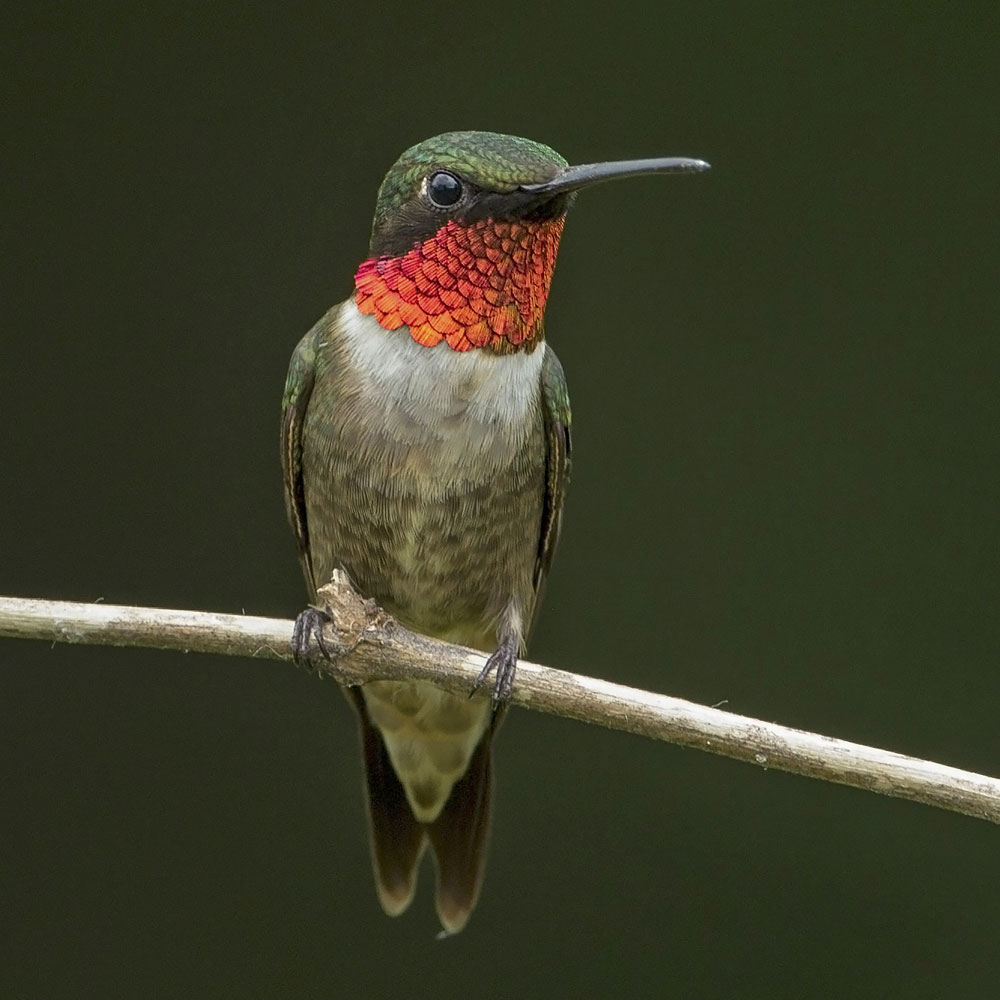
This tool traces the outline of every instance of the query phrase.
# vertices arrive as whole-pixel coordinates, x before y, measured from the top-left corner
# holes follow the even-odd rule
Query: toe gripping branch
[[[489,657],[474,683],[470,693],[470,697],[479,690],[492,672],[496,674],[491,697],[491,703],[494,713],[511,699],[518,657],[518,643],[516,639],[508,636],[502,640],[499,646]]]
[[[333,624],[333,618],[329,611],[308,607],[296,617],[292,633],[291,644],[294,661],[298,664],[308,666],[310,662],[311,646],[315,643],[327,661],[332,661],[331,653],[324,639],[323,630],[324,626]]]

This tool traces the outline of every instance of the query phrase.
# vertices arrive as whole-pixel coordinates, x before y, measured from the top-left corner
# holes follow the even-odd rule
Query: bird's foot
[[[329,612],[312,607],[308,607],[297,616],[294,624],[291,642],[294,661],[300,665],[310,666],[311,647],[314,642],[328,662],[332,658],[323,636],[323,626],[333,623],[333,619]]]
[[[470,693],[470,697],[478,691],[493,671],[496,675],[491,696],[491,704],[494,712],[510,700],[515,676],[518,656],[518,642],[512,638],[505,638],[490,656],[474,683]]]

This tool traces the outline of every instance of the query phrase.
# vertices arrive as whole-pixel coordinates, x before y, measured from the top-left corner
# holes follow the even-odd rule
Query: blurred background
[[[569,219],[547,313],[548,335],[568,371],[575,421],[575,465],[561,545],[530,654],[534,660],[992,774],[999,774],[998,372],[996,4],[858,6],[627,3],[385,6],[305,3],[281,14],[241,5],[29,6],[3,15],[0,382],[0,593],[293,617],[306,598],[282,504],[277,439],[280,396],[290,351],[321,312],[350,293],[382,175],[403,148],[445,129],[484,128],[544,140],[575,162],[660,155],[706,157],[708,176],[636,179],[584,192]],[[6,996],[312,996],[995,997],[1000,973],[1000,830],[982,822],[515,710],[498,740],[495,829],[479,910],[462,936],[438,943],[428,869],[412,910],[393,921],[379,911],[369,870],[354,719],[334,685],[287,666],[230,659],[0,641],[0,987]]]

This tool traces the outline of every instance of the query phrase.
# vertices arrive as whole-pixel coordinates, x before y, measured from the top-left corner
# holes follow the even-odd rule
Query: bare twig
[[[520,661],[512,701],[516,705],[706,751],[770,768],[906,799],[1000,823],[1000,780],[944,765],[744,717],[674,698]],[[218,653],[284,661],[291,659],[291,622],[282,619],[0,597],[0,637]],[[454,692],[467,692],[485,662],[481,653],[417,635],[400,626],[371,602],[363,601],[340,575],[320,591],[336,622],[324,635],[335,659],[329,664],[317,653],[312,660],[313,667],[349,685],[380,678],[428,680]]]

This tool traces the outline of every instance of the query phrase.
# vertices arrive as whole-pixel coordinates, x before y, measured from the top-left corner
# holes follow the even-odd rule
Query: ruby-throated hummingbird
[[[400,914],[413,898],[419,861],[429,842],[437,861],[437,913],[446,932],[463,928],[476,902],[483,874],[490,818],[491,741],[512,688],[517,658],[524,648],[557,541],[570,460],[570,408],[562,366],[544,338],[543,315],[566,213],[580,187],[623,176],[706,169],[703,160],[668,158],[569,166],[552,148],[522,138],[486,132],[450,132],[419,143],[402,154],[379,188],[368,257],[356,269],[354,294],[328,312],[298,344],[291,361],[283,398],[282,452],[287,508],[311,596],[339,567],[358,589],[410,629],[491,654],[476,686],[495,673],[492,697],[459,697],[424,682],[375,681],[345,691],[358,713],[364,757],[371,847],[378,895],[387,914]],[[322,616],[311,608],[298,618],[293,646],[303,656]]]

